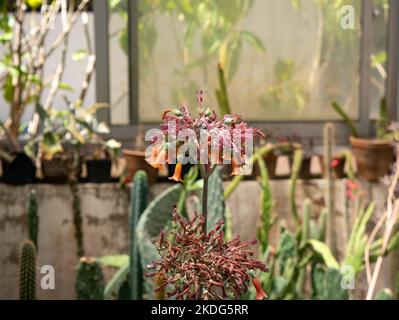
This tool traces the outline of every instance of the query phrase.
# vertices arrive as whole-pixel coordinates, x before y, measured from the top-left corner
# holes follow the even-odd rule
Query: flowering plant
[[[146,140],[150,138],[151,147],[147,155],[147,162],[156,168],[162,168],[163,164],[176,164],[174,174],[169,179],[182,182],[181,174],[183,165],[187,163],[198,164],[203,178],[202,207],[202,215],[197,215],[191,220],[186,220],[180,216],[175,208],[173,214],[174,230],[171,234],[175,242],[166,241],[162,231],[159,246],[160,260],[153,261],[148,268],[157,270],[146,276],[162,279],[156,289],[158,291],[163,290],[170,284],[174,289],[168,292],[169,297],[173,296],[179,299],[222,299],[231,294],[237,298],[246,291],[251,278],[258,293],[257,298],[262,299],[266,296],[259,284],[258,280],[253,277],[253,271],[257,269],[266,272],[267,268],[264,263],[250,259],[254,252],[247,247],[256,244],[256,240],[247,242],[241,242],[238,237],[228,243],[224,242],[223,220],[219,221],[216,227],[208,233],[207,226],[208,198],[208,181],[216,166],[223,163],[232,163],[232,175],[242,174],[242,168],[246,161],[251,155],[254,136],[264,137],[263,133],[254,128],[250,128],[237,114],[224,116],[223,120],[218,120],[215,111],[203,107],[203,94],[201,90],[197,95],[198,110],[199,118],[192,118],[186,105],[179,109],[166,109],[161,117],[163,121],[160,131],[152,132],[150,136],[146,135]]]
[[[186,220],[178,214],[175,207],[173,214],[173,220],[175,227],[173,234],[175,240],[173,244],[166,239],[162,231],[158,248],[161,258],[153,262],[148,268],[157,270],[153,273],[146,276],[159,276],[162,280],[155,290],[160,291],[169,285],[173,286],[173,290],[167,293],[168,297],[174,297],[178,299],[220,299],[227,298],[229,293],[238,299],[247,289],[252,276],[248,271],[258,269],[265,272],[269,270],[264,263],[251,259],[255,251],[248,250],[249,246],[256,244],[256,240],[243,242],[237,237],[227,243],[223,241],[224,235],[222,228],[225,221],[220,220],[214,229],[207,234],[202,232],[203,225],[205,221],[203,217],[197,215],[191,220]],[[261,288],[256,287],[258,291],[258,298],[263,299],[266,295]],[[255,286],[258,280],[254,277],[253,281]]]

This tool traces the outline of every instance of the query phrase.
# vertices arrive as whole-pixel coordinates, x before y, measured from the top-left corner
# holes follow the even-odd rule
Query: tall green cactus
[[[207,226],[207,230],[212,230],[216,225],[220,219],[224,219],[225,213],[224,191],[223,188],[223,181],[220,167],[216,167],[215,170],[209,179],[208,186],[209,193],[208,196],[208,211]]]
[[[19,264],[19,300],[36,300],[36,255],[34,243],[30,240],[27,240],[22,243],[20,254]]]
[[[341,287],[341,281],[343,276],[339,270],[334,268],[326,268],[319,264],[315,264],[312,268],[312,298],[320,300],[349,300],[348,290]]]
[[[143,300],[143,272],[141,266],[141,262],[136,233],[137,226],[139,219],[147,206],[148,190],[148,181],[146,173],[143,171],[138,171],[135,175],[131,191],[131,204],[130,227],[131,236],[130,251],[130,275],[129,280],[131,292],[131,299],[136,300]]]
[[[326,123],[324,127],[323,135],[324,153],[324,166],[326,170],[326,190],[325,195],[326,201],[326,205],[328,212],[328,223],[327,228],[328,232],[328,236],[327,238],[334,254],[338,253],[337,252],[337,247],[334,229],[334,182],[333,171],[331,165],[333,154],[333,145],[334,143],[335,129],[332,123]]]
[[[77,299],[82,300],[104,300],[104,278],[101,267],[96,258],[82,257],[79,262],[76,272],[75,288],[76,290]]]
[[[29,239],[34,243],[36,250],[38,250],[38,233],[39,225],[38,206],[36,196],[36,192],[33,190],[31,190],[29,199],[28,214]]]
[[[293,164],[291,169],[290,190],[290,201],[291,213],[293,217],[294,221],[298,226],[299,223],[299,217],[296,202],[296,186],[298,178],[298,175],[301,167],[303,155],[303,151],[300,149],[296,149],[294,153],[294,157]]]
[[[261,217],[260,215],[261,224],[257,230],[257,234],[259,243],[260,254],[263,255],[267,249],[268,245],[269,235],[270,230],[274,222],[272,217],[272,213],[273,203],[269,182],[269,178],[267,169],[263,158],[259,157],[258,162],[259,167],[261,176],[261,184],[262,188],[261,199]]]

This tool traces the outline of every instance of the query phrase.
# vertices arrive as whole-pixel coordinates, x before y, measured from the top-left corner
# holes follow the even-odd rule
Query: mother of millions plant
[[[168,179],[182,182],[181,174],[182,166],[188,162],[198,164],[203,179],[202,212],[190,220],[182,217],[175,208],[173,214],[173,230],[167,237],[162,230],[160,237],[158,248],[160,259],[154,261],[147,267],[154,271],[146,277],[157,277],[158,283],[155,291],[167,289],[167,296],[179,299],[221,299],[232,297],[238,298],[248,290],[248,285],[251,280],[258,292],[257,299],[262,299],[266,296],[253,274],[254,270],[268,271],[267,266],[262,262],[251,258],[255,252],[248,247],[257,243],[253,241],[241,242],[238,236],[231,241],[225,242],[223,229],[224,221],[220,220],[213,230],[207,230],[208,206],[208,182],[217,165],[227,161],[232,163],[232,175],[242,174],[245,160],[248,155],[247,143],[257,135],[264,136],[257,130],[249,127],[237,114],[224,116],[223,120],[218,120],[215,111],[203,107],[202,91],[197,96],[199,118],[192,118],[185,105],[180,109],[166,109],[162,116],[161,134],[152,139],[151,149],[146,160],[154,167],[161,168],[164,163],[176,163],[174,175]]]

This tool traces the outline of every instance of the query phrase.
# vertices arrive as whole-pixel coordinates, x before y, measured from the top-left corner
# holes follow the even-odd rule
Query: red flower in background
[[[262,287],[261,283],[258,278],[254,277],[253,276],[252,281],[254,286],[256,290],[256,300],[262,300],[267,298],[267,294],[264,291]]]

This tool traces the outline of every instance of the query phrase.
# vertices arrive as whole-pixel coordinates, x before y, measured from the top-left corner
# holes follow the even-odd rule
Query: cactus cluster
[[[22,244],[20,252],[19,265],[19,300],[36,300],[36,252],[34,243],[30,240],[25,240]]]
[[[37,252],[38,250],[38,240],[39,222],[38,209],[38,205],[36,197],[36,193],[33,189],[30,193],[28,209],[28,220],[29,238],[33,243],[35,246]]]

